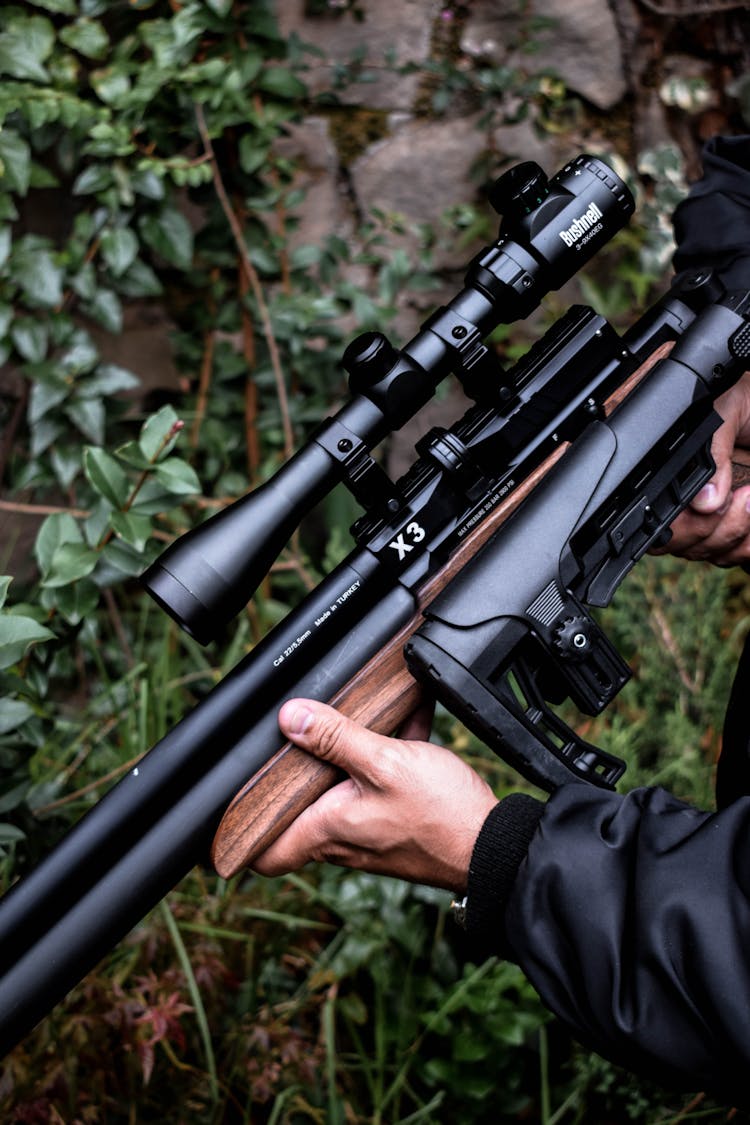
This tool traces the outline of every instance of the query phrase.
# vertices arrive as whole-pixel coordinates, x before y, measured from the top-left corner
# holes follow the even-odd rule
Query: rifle
[[[279,747],[277,708],[293,693],[329,700],[415,618],[420,606],[486,541],[494,521],[533,492],[563,450],[575,450],[618,387],[645,365],[655,348],[680,338],[717,290],[707,277],[694,278],[658,305],[623,339],[590,309],[574,309],[503,379],[482,340],[497,324],[528,315],[548,289],[560,286],[622,225],[634,207],[625,185],[600,161],[582,155],[548,181],[536,166],[523,164],[499,180],[494,200],[505,213],[499,239],[471,263],[464,289],[399,353],[379,333],[362,336],[345,354],[353,397],[270,482],[176,543],[144,576],[144,584],[163,606],[203,642],[242,606],[304,511],[342,478],[369,511],[354,528],[358,547],[108,794],[75,827],[39,866],[0,900],[0,1053],[9,1050],[190,868],[205,857],[226,805],[242,783],[262,770]],[[418,410],[449,370],[455,370],[478,401],[457,426],[425,437],[414,469],[394,486],[368,455],[374,444]],[[712,470],[706,447],[718,420],[709,406],[722,381],[716,379],[701,408],[705,415],[696,440],[693,411],[682,445],[700,445],[702,468],[682,491],[684,504]],[[727,359],[727,379],[734,376],[738,361],[728,356],[727,332],[745,321],[732,307],[723,316],[705,360]],[[267,767],[263,776],[273,789],[275,774]],[[393,706],[384,722],[394,727]]]
[[[626,768],[621,760],[586,742],[548,706],[568,698],[584,713],[598,716],[630,678],[631,672],[587,608],[607,606],[620,583],[650,546],[669,536],[668,527],[715,470],[709,443],[720,421],[712,401],[742,374],[750,357],[750,293],[726,294],[709,272],[677,279],[669,294],[620,340],[608,324],[587,308],[573,308],[513,372],[519,386],[536,364],[549,373],[550,355],[572,333],[575,373],[609,373],[584,401],[589,422],[567,443],[563,425],[551,437],[557,448],[518,484],[514,466],[487,488],[484,442],[502,444],[514,422],[499,410],[492,413],[489,438],[473,409],[449,432],[428,436],[430,456],[437,445],[455,457],[449,472],[473,485],[482,480],[481,526],[451,557],[450,564],[420,588],[418,613],[330,700],[336,708],[379,733],[391,733],[418,704],[421,686],[530,782],[549,792],[574,778],[612,790]],[[213,866],[226,878],[253,862],[308,804],[341,779],[337,769],[289,743],[240,789],[224,815],[212,845]],[[734,462],[733,488],[750,482],[750,466]],[[583,336],[602,346],[589,370]],[[425,467],[420,461],[401,484],[406,495]],[[380,530],[379,542],[395,545],[396,525]],[[476,517],[475,511],[456,532],[459,539]],[[571,378],[571,371],[558,370],[555,379]]]

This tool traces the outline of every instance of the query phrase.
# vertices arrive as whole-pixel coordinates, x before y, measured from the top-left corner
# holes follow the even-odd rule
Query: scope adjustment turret
[[[377,332],[366,332],[355,338],[346,348],[342,358],[342,365],[350,377],[350,386],[353,392],[359,392],[373,386],[391,370],[399,358],[399,354],[384,334]]]
[[[534,161],[525,161],[511,168],[498,178],[488,193],[489,200],[494,210],[506,220],[520,219],[529,214],[538,207],[549,194],[549,179],[540,166]]]

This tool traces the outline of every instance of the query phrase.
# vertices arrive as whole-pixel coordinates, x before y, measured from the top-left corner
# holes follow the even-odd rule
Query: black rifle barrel
[[[15,932],[22,945],[13,964],[4,959],[5,970],[0,980],[0,1057],[9,1050],[96,964],[100,957],[129,931],[196,864],[208,856],[211,839],[231,797],[284,743],[276,722],[280,698],[268,678],[261,674],[256,691],[256,718],[239,737],[234,727],[221,735],[206,722],[201,743],[180,740],[193,732],[185,720],[168,735],[173,759],[180,751],[210,758],[211,764],[187,788],[181,784],[178,798],[167,784],[156,793],[148,824],[138,816],[138,787],[143,776],[138,767],[122,800],[130,799],[127,847],[110,828],[106,816],[96,819],[105,856],[87,850],[91,840],[84,835],[77,867],[79,885],[65,884],[72,898],[64,905],[53,880],[60,869],[55,851],[17,888],[32,887],[22,901],[34,925]],[[305,670],[287,692],[326,700],[414,614],[414,598],[404,587],[397,586],[379,593],[378,603],[327,652],[325,659]],[[6,916],[17,928],[19,912],[13,908],[14,892],[0,903],[0,917],[8,931]],[[47,894],[55,900],[56,910],[46,923],[34,912],[34,902],[47,906]],[[69,853],[76,828],[57,846],[61,854]],[[96,867],[94,878],[81,866],[85,859]],[[81,827],[103,805],[102,801],[81,822]],[[180,772],[173,760],[175,776]]]
[[[267,713],[276,714],[277,705],[315,672],[325,699],[382,645],[380,629],[373,626],[381,614],[392,628],[398,615],[384,609],[388,599],[399,599],[376,559],[366,550],[356,550],[172,729],[74,827],[42,862],[0,900],[0,966],[6,968],[94,884],[105,870],[140,839],[145,831],[231,748]],[[242,783],[278,746],[279,733],[273,725],[274,737],[261,742],[263,753]],[[346,658],[332,659],[339,640],[347,637]],[[201,859],[200,853],[191,849],[192,863]],[[414,600],[400,588],[411,608]],[[234,793],[226,791],[226,802]]]

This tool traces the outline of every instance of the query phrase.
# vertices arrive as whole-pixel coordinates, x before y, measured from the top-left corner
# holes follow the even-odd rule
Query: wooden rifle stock
[[[443,568],[428,579],[418,593],[418,609],[413,618],[329,701],[337,710],[379,734],[391,734],[414,710],[421,700],[421,688],[408,671],[403,654],[405,644],[422,622],[422,612],[469,560],[505,522],[561,458],[569,446],[565,442],[544,461],[463,541]],[[238,792],[224,815],[213,840],[210,856],[219,875],[227,878],[252,863],[308,806],[342,778],[340,770],[287,742]],[[659,361],[670,352],[672,343],[661,345],[604,403],[604,415],[609,415]],[[733,464],[733,488],[750,482],[750,458],[747,464]]]

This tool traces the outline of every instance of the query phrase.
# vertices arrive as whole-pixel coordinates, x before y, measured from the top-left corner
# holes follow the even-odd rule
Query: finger
[[[748,561],[746,544],[750,531],[750,489],[746,488],[737,491],[721,514],[713,517],[694,517],[686,521],[683,532],[675,534],[676,542],[673,551],[691,559],[707,560],[723,566]]]
[[[337,841],[337,823],[347,803],[358,800],[357,785],[350,779],[346,779],[325,793],[315,802],[301,813],[283,833],[262,853],[253,860],[252,868],[259,874],[266,876],[275,876],[298,870],[310,861],[341,863],[344,859]]]
[[[283,705],[279,714],[279,725],[284,734],[296,745],[344,770],[351,776],[363,781],[377,782],[379,775],[379,760],[391,758],[393,741],[371,731],[326,704],[311,700],[293,699]]]
[[[429,737],[434,716],[435,706],[435,700],[427,696],[407,718],[399,728],[397,737],[404,740],[426,741]]]
[[[731,496],[732,480],[731,460],[735,442],[735,428],[725,423],[716,432],[712,441],[711,450],[716,467],[714,475],[699,491],[688,506],[695,512],[703,514],[712,514],[718,512],[727,502]]]
[[[717,512],[704,514],[688,508],[677,517],[670,528],[670,536],[667,542],[653,549],[650,553],[682,555],[694,546],[704,543],[722,524],[724,519],[734,504],[735,498],[731,495]]]

